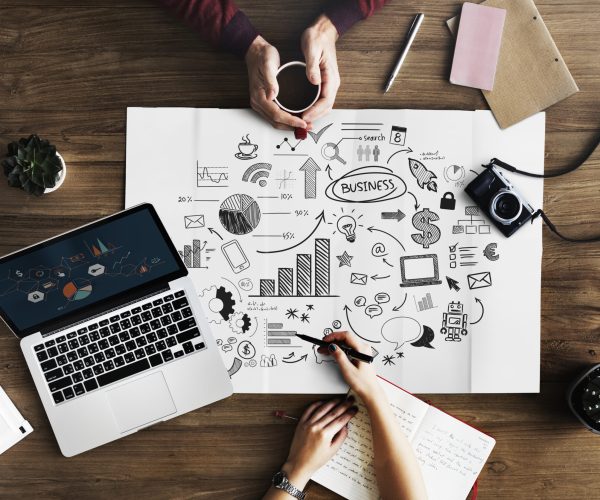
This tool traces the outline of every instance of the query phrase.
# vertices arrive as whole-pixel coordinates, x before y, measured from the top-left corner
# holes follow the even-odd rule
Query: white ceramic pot
[[[66,177],[67,172],[66,171],[66,164],[62,156],[58,152],[56,153],[60,160],[62,164],[62,169],[60,177],[56,184],[53,188],[46,188],[43,194],[47,194],[55,191],[59,189],[62,185]]]

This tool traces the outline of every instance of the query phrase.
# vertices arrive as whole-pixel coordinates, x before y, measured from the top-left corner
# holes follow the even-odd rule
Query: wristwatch
[[[305,493],[300,490],[290,483],[287,477],[285,472],[281,471],[276,473],[273,477],[272,482],[275,488],[280,489],[286,492],[293,497],[301,500],[305,500],[306,496]]]

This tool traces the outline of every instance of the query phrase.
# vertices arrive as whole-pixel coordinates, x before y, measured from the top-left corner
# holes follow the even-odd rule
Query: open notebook
[[[384,379],[380,378],[381,384],[388,398],[402,430],[408,438],[421,466],[429,500],[462,500],[467,497],[495,444],[495,440],[489,436],[424,402]],[[349,424],[349,435],[336,455],[311,478],[318,483],[350,500],[379,499],[379,493],[373,467],[373,453],[370,421],[365,406],[359,401],[359,411]]]

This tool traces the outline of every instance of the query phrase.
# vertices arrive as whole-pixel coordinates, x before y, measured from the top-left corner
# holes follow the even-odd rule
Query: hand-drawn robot
[[[446,336],[445,341],[454,341],[458,342],[462,341],[461,336],[467,335],[467,314],[463,313],[463,304],[458,301],[456,302],[452,301],[448,306],[448,311],[443,314],[441,334]]]

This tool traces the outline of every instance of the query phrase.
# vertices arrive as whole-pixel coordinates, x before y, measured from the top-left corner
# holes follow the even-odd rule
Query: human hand
[[[302,118],[310,124],[330,112],[333,106],[340,83],[340,78],[337,63],[335,44],[338,38],[337,30],[327,16],[321,14],[312,25],[303,32],[301,39],[301,44],[307,67],[307,76],[310,82],[316,85],[321,84],[321,93],[319,98],[313,106],[303,113]]]
[[[273,127],[283,130],[292,130],[296,128],[307,128],[307,123],[302,119],[284,111],[274,102],[279,90],[276,76],[280,65],[279,51],[259,35],[251,45],[246,53],[245,60],[247,65],[249,81],[250,102],[253,109],[269,122]]]
[[[372,364],[350,359],[341,349],[333,344],[328,347],[319,347],[318,352],[322,354],[330,354],[336,361],[345,380],[364,402],[368,404],[368,402],[379,397],[381,393],[381,388],[377,380],[375,370]],[[324,342],[343,344],[365,354],[371,355],[372,351],[369,345],[361,341],[352,333],[344,331],[342,332],[334,332],[323,337]]]
[[[313,474],[333,457],[347,436],[348,431],[347,424],[358,410],[354,405],[354,397],[343,399],[334,399],[326,402],[320,401],[314,403],[307,408],[301,417],[296,429],[287,460],[282,469],[294,485],[299,488],[303,488]]]

